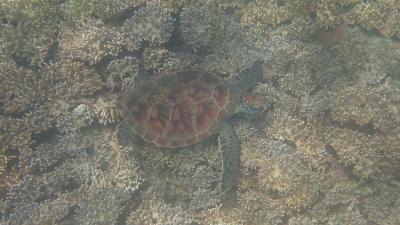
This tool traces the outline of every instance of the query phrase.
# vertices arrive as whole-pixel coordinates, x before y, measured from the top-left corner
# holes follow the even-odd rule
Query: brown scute
[[[167,132],[167,136],[170,138],[185,138],[185,137],[190,135],[194,135],[195,132],[192,126],[186,122],[184,121],[178,121],[174,122],[171,122],[168,128]]]
[[[211,137],[211,133],[207,131],[206,132],[200,133],[198,136],[199,140],[204,140],[208,138],[210,135]]]
[[[148,130],[154,134],[160,136],[165,133],[167,125],[168,124],[170,119],[169,117],[171,113],[172,107],[163,100],[164,101],[158,101],[158,104],[151,107],[151,111],[150,112],[149,117],[145,125]]]
[[[185,140],[185,145],[186,145],[188,146],[193,145],[199,142],[198,136],[195,136],[191,138]]]
[[[183,101],[184,97],[185,99],[186,97],[187,88],[186,88],[182,86],[177,86],[174,88],[175,89],[168,92],[166,97],[167,97],[169,102],[175,103],[178,102]]]
[[[147,124],[149,130],[156,135],[162,135],[165,131],[166,125],[165,121],[163,121],[159,118],[150,118]]]
[[[159,105],[165,103],[167,101],[164,95],[163,95],[159,93],[157,93],[150,95],[148,98],[148,100],[149,104],[153,105],[156,106],[154,105]]]
[[[203,132],[208,130],[211,126],[213,122],[216,118],[219,112],[219,109],[211,99],[197,105],[196,116],[196,122],[197,132]]]
[[[179,108],[175,106],[173,109],[171,117],[171,122],[179,121],[181,117],[181,113],[180,108]]]
[[[170,145],[170,140],[168,138],[164,137],[159,137],[155,140],[154,144],[160,147],[169,147]]]
[[[193,103],[184,101],[186,102],[183,102],[179,103],[173,108],[170,123],[167,132],[167,136],[174,139],[177,138],[181,138],[190,137],[194,135],[195,135],[195,133],[193,121],[193,111],[194,107]]]
[[[198,103],[203,101],[210,97],[212,92],[211,92],[210,88],[204,85],[198,84],[193,84],[193,85],[187,88],[187,96],[193,100]]]
[[[213,96],[219,107],[224,108],[228,100],[229,94],[228,96],[228,91],[229,91],[227,87],[222,85],[218,85],[214,90]]]

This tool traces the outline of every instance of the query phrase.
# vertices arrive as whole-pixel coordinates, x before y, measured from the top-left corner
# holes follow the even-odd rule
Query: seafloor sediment
[[[86,0],[16,0],[1,0],[0,8],[0,223],[13,225],[78,224],[108,225],[153,224],[336,225],[398,225],[400,220],[400,2],[396,0],[326,0],[280,0],[219,0],[203,1],[181,0]],[[121,121],[117,104],[119,96],[159,72],[187,68],[203,68],[231,79],[258,59],[264,62],[263,79],[252,91],[264,96],[269,109],[255,116],[239,115],[232,120],[241,142],[241,173],[236,201],[228,207],[222,205],[216,188],[221,174],[221,162],[215,137],[194,146],[170,151],[163,151],[133,136],[126,146],[121,146],[114,137],[115,126]]]

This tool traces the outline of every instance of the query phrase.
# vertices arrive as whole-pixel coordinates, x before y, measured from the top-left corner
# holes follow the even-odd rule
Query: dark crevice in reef
[[[55,40],[49,48],[48,53],[46,57],[45,62],[49,64],[55,61],[57,54],[59,51],[59,42],[58,42],[60,31],[59,33],[59,29],[57,29],[55,36],[56,36]]]
[[[338,154],[337,153],[336,149],[332,146],[328,144],[325,147],[326,152],[331,156],[332,156],[335,161],[336,161],[335,163],[339,165],[343,170],[348,177],[353,180],[357,181],[361,180],[355,175],[354,175],[352,166],[346,166],[342,164],[344,163],[340,163],[340,159]]]
[[[144,193],[148,188],[150,186],[148,181],[143,181],[143,182],[134,192],[130,194],[130,196],[126,201],[126,207],[125,207],[119,212],[116,223],[118,225],[127,225],[126,222],[127,219],[131,213],[137,210],[142,203],[143,202],[142,197],[142,193]],[[136,152],[137,153],[131,152],[130,155],[133,158],[137,158],[138,162],[142,162],[145,160],[141,154]],[[142,163],[139,164],[140,170],[144,171],[144,167]]]
[[[374,135],[379,133],[379,130],[375,128],[371,121],[366,124],[362,125],[357,124],[354,120],[350,120],[343,123],[336,121],[333,120],[331,116],[329,116],[331,121],[331,125],[338,128],[343,128],[360,132],[367,135]]]
[[[100,75],[107,74],[106,71],[107,71],[107,67],[112,60],[118,59],[118,57],[108,55],[104,57],[98,62],[98,63],[94,65],[95,72]],[[102,76],[101,77],[104,82],[106,79],[106,77]]]
[[[109,55],[102,58],[99,62],[94,65],[95,72],[100,75],[108,74],[107,73],[107,67],[111,61],[118,59],[121,59],[128,56],[135,57],[139,60],[140,60],[144,57],[142,57],[145,47],[146,48],[148,44],[146,43],[142,43],[140,49],[136,51],[129,51],[124,46],[120,52],[119,52],[117,56],[111,56]],[[105,82],[107,78],[106,76],[101,76],[102,81]]]
[[[53,125],[53,126],[39,133],[33,134],[32,135],[32,139],[35,141],[32,147],[36,147],[43,143],[47,143],[49,142],[56,141],[57,140],[57,136],[61,134],[56,126]]]
[[[326,145],[325,148],[326,152],[330,155],[336,160],[339,160],[339,157],[335,149],[330,145]]]
[[[74,211],[78,209],[78,206],[76,205],[74,205],[68,208],[68,213],[66,213],[66,215],[61,219],[59,220],[62,221],[73,221],[75,215]]]
[[[59,51],[59,42],[58,42],[60,35],[60,29],[59,27],[62,20],[61,16],[59,16],[58,19],[56,30],[54,33],[54,40],[51,46],[49,47],[47,55],[44,61],[44,62],[48,64],[55,60]]]
[[[107,18],[103,19],[103,21],[105,24],[121,26],[124,22],[126,20],[133,16],[138,9],[143,7],[144,5],[145,7],[145,3],[144,3],[132,8],[130,8],[126,9],[122,12],[117,15]]]
[[[282,220],[280,224],[280,225],[284,225],[288,224],[289,220],[289,215],[286,214],[282,217],[281,221]]]
[[[181,8],[180,10],[171,17],[173,17],[174,25],[174,29],[171,34],[171,36],[169,40],[165,45],[165,46],[169,51],[174,52],[183,52],[192,53],[197,56],[204,56],[208,55],[212,53],[212,49],[208,47],[204,47],[195,51],[187,45],[185,45],[185,42],[183,37],[181,27],[182,29],[180,14],[182,10]]]
[[[142,188],[140,188],[133,193],[132,193],[129,199],[127,199],[126,203],[126,207],[123,208],[119,213],[116,224],[119,225],[126,225],[126,221],[131,212],[134,212],[139,207],[142,202],[141,196]]]
[[[168,50],[177,52],[178,51],[182,51],[184,46],[183,45],[184,42],[181,30],[180,29],[181,25],[180,24],[180,14],[182,9],[181,9],[174,15],[173,16],[174,26],[174,30],[172,31],[171,36],[169,40],[166,44],[166,47]]]
[[[31,106],[27,107],[18,112],[14,112],[2,114],[3,115],[11,117],[15,119],[22,119],[26,116],[25,114],[31,111],[33,108],[34,107]],[[7,100],[12,101],[15,97],[15,95],[11,95],[9,99]]]
[[[31,67],[30,66],[30,59],[28,57],[18,56],[14,54],[12,54],[11,57],[13,59],[17,66],[27,68]]]

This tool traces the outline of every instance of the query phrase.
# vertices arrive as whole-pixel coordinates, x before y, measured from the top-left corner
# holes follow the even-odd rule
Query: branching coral
[[[72,103],[67,101],[78,96],[87,96],[93,94],[94,91],[102,87],[101,81],[97,80],[98,76],[94,71],[86,70],[80,63],[76,63],[66,66],[58,64],[53,64],[42,68],[38,71],[34,71],[26,69],[17,69],[13,71],[6,71],[2,75],[3,82],[1,83],[3,94],[1,101],[4,105],[4,112],[8,114],[11,118],[17,113],[23,116],[23,120],[26,125],[27,129],[33,133],[40,133],[52,127],[54,123],[65,124],[61,121],[55,122],[56,118],[71,118],[69,108]],[[78,70],[80,74],[77,74]]]
[[[151,71],[158,72],[166,69],[168,68],[164,68],[167,64],[167,62],[170,56],[170,52],[169,51],[165,49],[152,48],[148,48],[144,51],[143,55],[144,61],[144,68]]]
[[[382,181],[375,183],[363,183],[357,184],[349,181],[347,184],[337,184],[328,191],[324,193],[322,200],[311,209],[308,216],[301,216],[290,219],[288,224],[345,224],[358,225],[367,224],[367,221],[373,221],[379,223],[395,224],[398,223],[398,214],[391,209],[397,210],[398,205],[397,198],[398,185],[389,185],[383,179]],[[387,199],[386,196],[391,196],[391,200]],[[394,206],[388,210],[388,205]],[[376,202],[378,197],[380,202]],[[309,223],[311,219],[314,223]],[[385,218],[379,217],[385,215]]]
[[[364,199],[363,200],[363,212],[367,215],[368,219],[376,223],[393,224],[398,224],[400,221],[400,214],[399,216],[400,205],[399,198],[400,200],[399,192],[400,188],[399,183],[396,182],[384,181],[383,184],[380,182],[374,184],[373,195]]]
[[[323,168],[323,162],[306,162],[310,158],[304,156],[300,149],[296,149],[296,146],[286,140],[272,138],[268,137],[259,136],[253,137],[243,142],[242,147],[243,151],[242,156],[242,163],[246,178],[242,182],[243,188],[254,189],[258,191],[272,192],[276,193],[275,200],[279,199],[279,203],[286,208],[294,210],[301,210],[315,203],[319,195],[320,190],[326,188],[326,184],[323,174],[319,174],[314,170]]]
[[[235,20],[232,20],[232,17],[226,16],[219,21],[223,29],[219,31],[221,37],[220,43],[216,43],[212,48],[212,54],[207,55],[203,63],[203,67],[216,71],[223,74],[229,74],[234,76],[242,70],[246,68],[253,63],[261,58],[260,54],[254,45],[254,43],[251,36],[247,33],[244,30]]]
[[[32,88],[37,87],[40,82],[34,74],[31,74],[34,72],[27,70],[21,70],[12,64],[10,65],[6,65],[2,72],[2,81],[1,86],[2,94],[2,98],[1,100],[4,105],[5,112],[12,113],[17,113],[22,112],[32,107],[36,101],[40,101],[40,93]]]
[[[114,60],[109,63],[107,67],[108,76],[107,78],[107,82],[106,86],[112,89],[119,85],[122,91],[124,92],[133,88],[135,84],[139,81],[139,60],[134,57],[126,56],[126,57],[119,59]]]
[[[56,124],[57,128],[62,132],[67,133],[74,132],[91,124],[93,121],[95,117],[95,113],[88,106],[84,104],[81,104],[76,107],[75,107],[71,113],[64,114],[62,119]]]
[[[186,54],[182,52],[172,52],[167,49],[163,48],[146,48],[143,54],[143,66],[146,70],[151,72],[156,73],[161,71],[176,70],[187,68],[191,65],[197,60],[195,56],[191,54]]]
[[[336,121],[345,122],[355,122],[361,126],[371,123],[375,128],[383,132],[387,132],[391,133],[396,131],[399,123],[399,106],[397,102],[397,99],[399,95],[399,89],[395,86],[388,82],[381,86],[376,88],[369,88],[368,90],[356,86],[343,89],[346,90],[333,101],[334,106],[332,113],[333,116]]]
[[[156,174],[157,180],[152,180],[149,182],[156,184],[155,186],[162,187],[169,191],[165,193],[166,199],[174,198],[178,198],[183,202],[189,202],[188,206],[193,210],[205,209],[210,207],[214,207],[220,203],[220,198],[214,184],[218,183],[221,175],[220,166],[220,157],[216,147],[210,147],[204,143],[191,147],[191,149],[182,149],[182,151],[170,151],[160,152],[159,149],[152,146],[146,146],[146,150],[143,156],[146,159],[144,165],[146,173]]]
[[[99,20],[91,20],[75,29],[66,27],[61,33],[60,44],[60,57],[64,60],[79,60],[83,62],[87,62],[92,65],[100,62],[105,56],[116,56],[121,50],[123,41],[123,37],[118,28],[108,26]]]
[[[113,224],[113,225],[118,223],[119,212],[123,212],[125,208],[128,207],[127,202],[129,199],[128,193],[115,188],[105,188],[97,185],[95,186],[86,186],[71,193],[64,196],[63,197],[75,203],[74,205],[75,207],[73,212],[74,216],[70,222],[77,224]]]
[[[215,6],[215,3],[207,3],[205,4],[192,4],[185,7],[182,10],[180,17],[182,33],[183,38],[186,44],[191,47],[195,51],[200,51],[205,52],[213,49],[208,49],[218,44],[220,37],[223,23],[221,23],[223,19],[222,15]]]
[[[9,57],[15,57],[20,62],[26,62],[30,64],[40,64],[45,62],[49,59],[51,49],[56,42],[58,26],[60,18],[59,2],[55,0],[45,1],[36,0],[27,2],[18,0],[18,1],[7,0],[0,3],[0,17],[3,21],[0,25],[0,43],[7,52]]]
[[[271,115],[271,119],[272,123],[268,129],[267,134],[272,136],[279,140],[284,140],[289,142],[295,146],[299,151],[306,155],[322,159],[326,153],[325,148],[325,144],[324,133],[327,132],[320,128],[318,124],[311,122],[305,122],[305,121],[295,117],[277,112],[278,114]]]
[[[97,1],[91,0],[85,1],[73,0],[69,0],[64,3],[63,8],[63,12],[64,18],[68,25],[77,25],[82,24],[86,22],[93,16],[102,18],[103,21],[106,20],[117,18],[127,11],[139,6],[147,2],[143,0],[103,0]]]
[[[334,135],[330,139],[330,144],[334,149],[338,155],[340,161],[346,165],[352,167],[353,174],[364,177],[377,177],[384,172],[388,175],[393,172],[399,167],[391,163],[394,161],[399,161],[399,156],[398,149],[390,144],[390,142],[396,143],[399,141],[395,141],[398,137],[398,132],[393,135],[368,135],[354,130],[346,129],[335,129],[331,131],[330,135]]]
[[[144,202],[141,203],[140,207],[131,213],[127,219],[126,224],[133,225],[140,225],[138,224],[148,225],[152,224],[157,225],[169,224],[173,225],[184,224],[189,224],[192,222],[194,222],[190,215],[189,216],[181,206],[174,206],[163,201],[161,196],[154,195],[154,193],[148,193],[148,197],[143,199]]]
[[[225,215],[225,220],[227,223],[238,224],[267,224],[276,225],[280,224],[284,221],[285,213],[284,207],[278,203],[278,201],[267,196],[256,192],[257,191],[245,191],[239,196],[238,207]]]
[[[152,45],[159,45],[164,44],[168,42],[173,30],[173,21],[171,13],[168,9],[163,8],[161,4],[155,3],[149,3],[144,7],[140,8],[133,16],[125,21],[123,27],[123,31],[125,39],[125,44],[128,49],[132,51],[137,50],[143,41],[147,41]]]
[[[244,25],[252,28],[253,29],[257,29],[258,32],[263,33],[267,32],[269,28],[270,29],[275,27],[289,19],[293,16],[290,12],[285,6],[281,6],[277,3],[272,1],[264,1],[259,0],[249,3],[246,8],[242,9],[241,22]]]
[[[15,225],[19,224],[23,225],[34,224],[67,224],[66,221],[67,221],[71,211],[74,206],[66,201],[62,200],[56,200],[54,201],[48,201],[41,204],[34,204],[28,205],[21,207],[18,211],[11,215],[11,219],[9,224]]]
[[[96,102],[95,106],[97,115],[100,123],[105,125],[110,123],[114,123],[120,120],[120,116],[119,112],[117,108],[117,101],[115,96],[113,96],[106,99],[102,98],[101,98]]]
[[[63,218],[63,222],[86,224],[96,223],[115,224],[121,210],[128,206],[127,202],[130,198],[129,194],[133,193],[139,189],[142,179],[138,169],[139,165],[128,156],[129,152],[116,146],[111,140],[111,136],[103,133],[95,133],[88,136],[76,135],[69,135],[58,140],[57,144],[43,144],[35,148],[34,153],[28,156],[25,152],[24,158],[29,162],[28,167],[36,174],[42,174],[38,176],[26,176],[24,180],[15,185],[9,193],[7,200],[8,206],[14,213],[10,215],[10,220],[17,216],[27,223],[30,219],[33,224],[39,224],[51,215],[58,215],[63,213],[75,216]],[[55,210],[50,212],[39,210],[44,207],[55,204],[60,201],[65,203],[64,211]],[[106,217],[100,216],[109,213]],[[30,210],[25,210],[28,205]]]
[[[26,161],[22,159],[18,165],[15,161],[20,154],[30,154],[32,150],[32,145],[34,141],[32,139],[32,133],[27,130],[24,124],[23,120],[11,119],[7,117],[0,116],[0,153],[1,161],[0,166],[1,168],[0,173],[0,177],[3,182],[0,186],[0,196],[2,196],[10,190],[12,186],[19,182],[21,175],[27,173],[26,168]]]
[[[387,132],[391,133],[396,131],[400,120],[399,113],[399,106],[398,101],[400,94],[397,75],[392,69],[396,70],[397,65],[393,65],[391,60],[386,64],[365,64],[360,68],[356,65],[355,71],[358,75],[351,85],[347,84],[337,85],[336,90],[331,96],[331,114],[334,120],[342,123],[349,122],[354,122],[361,126],[371,123],[377,129],[383,132]]]
[[[399,9],[398,2],[393,0],[391,1],[377,1],[361,3],[358,4],[354,7],[352,15],[352,19],[363,28],[368,30],[375,29],[379,30],[384,26],[388,19],[395,14],[397,14]]]

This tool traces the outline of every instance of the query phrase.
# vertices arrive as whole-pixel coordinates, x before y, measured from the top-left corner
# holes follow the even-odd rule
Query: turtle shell
[[[211,72],[196,70],[165,72],[154,77],[155,78],[143,84],[126,95],[122,102],[121,109],[121,115],[126,121],[129,127],[133,128],[134,132],[148,142],[150,142],[160,147],[168,147],[172,148],[193,145],[207,138],[218,131],[220,123],[232,108],[232,92],[229,86],[222,78]]]

